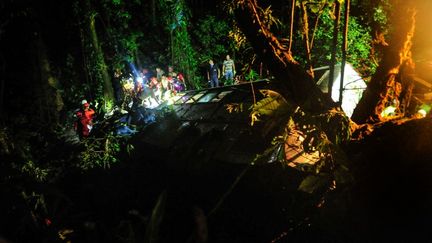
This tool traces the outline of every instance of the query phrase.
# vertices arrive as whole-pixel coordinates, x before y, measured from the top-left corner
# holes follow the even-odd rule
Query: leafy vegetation
[[[166,13],[162,16],[165,23],[165,30],[170,34],[170,49],[169,47],[171,64],[184,72],[187,80],[193,88],[198,89],[203,86],[201,77],[197,76],[198,59],[197,54],[192,44],[189,32],[190,25],[188,20],[190,13],[184,1],[185,0],[170,1],[160,0],[159,2],[163,13]]]
[[[371,56],[374,56],[371,52],[372,35],[371,34],[371,27],[367,25],[363,25],[359,24],[359,17],[351,16],[349,21],[348,44],[349,48],[348,49],[347,62],[351,63],[364,77],[369,77],[374,71],[376,69],[377,63],[371,61]],[[311,12],[317,16],[312,20],[319,21],[319,23],[315,25],[313,31],[313,44],[311,47],[312,63],[313,67],[319,67],[329,65],[331,58],[331,47],[335,14],[331,4],[325,5],[317,10],[317,5],[311,4]],[[303,41],[299,38],[304,30],[299,30],[299,34],[296,35],[295,44],[295,50],[294,55],[297,60],[304,64],[307,62],[303,46]],[[339,34],[338,41],[339,45],[337,49],[341,50],[342,36]],[[341,61],[341,53],[339,52],[336,59],[338,63]]]
[[[193,34],[196,41],[196,51],[200,54],[198,57],[200,63],[207,63],[207,60],[211,59],[220,60],[224,59],[225,55],[232,52],[231,50],[227,48],[232,46],[233,44],[228,38],[229,33],[231,28],[226,21],[217,18],[211,15],[207,15],[199,20],[194,29]]]
[[[120,152],[126,152],[130,153],[133,146],[127,143],[127,139],[111,133],[101,138],[89,138],[83,141],[84,146],[85,148],[78,157],[78,162],[77,166],[84,171],[90,169],[97,167],[101,167],[107,169],[114,163],[118,162]],[[122,151],[124,148],[126,151]]]
[[[121,90],[115,73],[118,69],[125,75],[137,72],[144,67],[152,69],[170,64],[178,71],[185,73],[190,88],[205,88],[201,69],[208,58],[223,59],[226,53],[232,55],[243,79],[252,82],[262,74],[263,65],[230,14],[225,15],[211,11],[203,17],[194,19],[194,11],[200,11],[189,6],[194,1],[176,0],[129,1],[119,0],[86,1],[61,3],[67,7],[63,21],[68,26],[66,40],[55,45],[49,33],[59,28],[54,17],[37,17],[44,14],[42,8],[36,4],[0,18],[0,40],[3,45],[0,52],[0,99],[10,101],[10,106],[2,107],[0,137],[0,191],[8,197],[0,204],[7,209],[0,217],[13,219],[8,228],[17,228],[13,235],[38,236],[46,241],[137,242],[156,242],[183,237],[192,243],[196,232],[184,237],[185,228],[206,225],[204,212],[195,209],[193,221],[184,215],[175,215],[186,203],[202,204],[212,217],[212,227],[218,227],[217,214],[224,215],[223,202],[239,192],[253,204],[256,198],[248,199],[256,184],[261,188],[268,188],[258,183],[271,179],[272,186],[268,192],[285,198],[279,202],[273,202],[277,207],[260,207],[266,217],[273,208],[284,219],[275,222],[304,222],[308,220],[286,219],[297,213],[286,213],[282,210],[295,211],[303,217],[307,209],[298,204],[327,194],[342,185],[351,184],[353,175],[350,164],[343,149],[351,139],[353,125],[340,109],[335,108],[319,113],[308,112],[287,102],[282,94],[271,90],[261,90],[262,100],[255,101],[250,110],[251,125],[261,129],[266,133],[277,125],[284,124],[267,148],[244,168],[224,164],[209,165],[210,175],[214,166],[222,166],[224,179],[222,188],[226,186],[226,178],[236,178],[226,193],[203,187],[196,191],[186,187],[201,182],[208,174],[188,177],[176,172],[193,166],[189,160],[180,165],[168,148],[150,147],[145,150],[155,154],[141,154],[131,144],[131,137],[117,135],[116,131],[121,124],[116,116],[105,115],[117,104],[113,93]],[[375,70],[380,57],[378,48],[384,45],[388,32],[388,17],[392,6],[386,1],[353,1],[353,14],[350,18],[348,60],[365,76],[370,76]],[[295,25],[295,47],[291,48],[296,60],[315,67],[329,64],[334,17],[333,1],[305,1],[297,1]],[[99,122],[89,138],[78,141],[72,128],[72,112],[85,97],[97,108]],[[286,37],[292,23],[281,16],[282,10],[266,6],[257,10],[265,27],[277,33],[284,50],[289,46]],[[211,150],[238,145],[231,140],[205,147],[202,143],[186,137],[184,146],[189,154],[197,147],[196,155],[205,157],[205,163],[220,150]],[[301,143],[295,144],[303,156],[317,158],[312,164],[294,162],[293,156],[288,156],[292,137],[297,137]],[[228,125],[211,127],[211,139],[225,138],[223,134],[231,132]],[[204,131],[188,121],[179,127],[199,137]],[[289,193],[274,181],[288,179],[302,179],[288,182],[296,187]],[[146,135],[156,140],[175,140],[180,138],[161,138],[158,129],[149,128]],[[226,108],[230,113],[246,111],[242,103],[227,103]],[[283,172],[266,164],[277,161],[282,165],[296,168],[299,175],[287,169]],[[20,22],[33,22],[32,27],[25,29],[22,23],[8,27],[9,21],[16,23],[17,18]],[[3,59],[12,60],[12,56],[21,56],[20,61],[4,64]],[[163,119],[162,129],[172,129],[169,119]],[[165,152],[168,161],[157,161],[153,158]],[[23,32],[26,38],[17,45],[11,45]],[[168,117],[174,113],[169,107],[159,111]],[[55,190],[57,185],[71,194],[65,195]],[[24,105],[19,104],[29,93],[33,93]],[[304,46],[306,37],[311,48],[310,54]],[[172,237],[160,233],[178,230]],[[181,201],[186,193],[191,194],[188,202]],[[172,229],[162,224],[167,222],[177,226]],[[255,174],[242,184],[241,179],[247,178],[251,172]],[[128,164],[131,154],[135,155],[133,164]],[[28,242],[29,239],[17,237],[17,241]],[[199,198],[203,190],[208,198]],[[291,200],[291,205],[278,205]],[[61,97],[53,96],[60,89]],[[248,149],[239,144],[239,151]],[[242,190],[236,191],[235,186],[243,186]],[[60,3],[51,1],[52,8]],[[52,86],[57,79],[62,84]],[[173,170],[165,164],[175,164]],[[80,234],[90,238],[79,239]],[[240,5],[246,1],[233,1]],[[12,91],[19,91],[19,98]],[[14,67],[20,65],[33,68]],[[20,1],[7,1],[14,4]],[[4,5],[0,5],[3,14]],[[108,238],[96,238],[102,235]]]
[[[272,145],[261,155],[257,157],[256,163],[262,159],[266,159],[270,154],[276,160],[284,164],[293,166],[311,174],[300,184],[299,188],[307,192],[312,192],[324,185],[335,187],[337,183],[341,183],[346,184],[351,176],[348,170],[349,166],[346,157],[339,146],[346,144],[350,140],[351,134],[351,126],[350,121],[340,109],[334,109],[320,115],[309,114],[303,111],[298,107],[292,107],[281,95],[274,91],[268,90],[261,90],[265,97],[261,100],[251,107],[251,125],[254,125],[261,117],[265,117],[265,121],[274,120],[275,118],[288,117],[288,121],[282,133],[273,139]],[[294,136],[294,133],[299,133],[301,141],[300,149],[307,155],[317,153],[319,159],[311,165],[306,163],[302,164],[293,164],[288,154],[289,142],[290,137]]]

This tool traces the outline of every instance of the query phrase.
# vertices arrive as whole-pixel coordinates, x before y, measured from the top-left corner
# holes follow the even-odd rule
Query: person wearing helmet
[[[77,117],[77,121],[74,124],[75,131],[77,132],[80,138],[81,139],[89,136],[91,130],[93,125],[93,120],[95,112],[91,107],[90,109],[90,104],[85,100],[84,99],[81,103],[82,105],[81,109],[78,110],[75,115]]]

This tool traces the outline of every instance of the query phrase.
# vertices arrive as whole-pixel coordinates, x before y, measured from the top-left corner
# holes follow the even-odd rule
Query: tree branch
[[[263,23],[259,10],[260,10],[256,0],[246,0],[238,3],[234,11],[235,16],[239,26],[251,44],[255,51],[264,62],[268,64],[269,68],[276,79],[275,81],[281,94],[288,100],[302,107],[303,109],[311,111],[323,111],[335,106],[334,102],[323,94],[315,84],[311,75],[306,72],[293,58],[289,50],[282,45],[279,41]]]

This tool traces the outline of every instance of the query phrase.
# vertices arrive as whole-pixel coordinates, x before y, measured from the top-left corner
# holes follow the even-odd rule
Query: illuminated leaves
[[[338,146],[350,140],[351,133],[351,124],[349,119],[338,107],[319,114],[313,114],[302,111],[299,107],[295,109],[289,105],[283,97],[277,92],[270,90],[260,90],[264,98],[251,107],[251,125],[258,121],[264,116],[272,120],[286,116],[290,117],[286,124],[284,133],[274,138],[271,146],[255,158],[253,164],[264,161],[270,162],[279,161],[285,165],[310,173],[300,184],[298,189],[308,193],[312,193],[318,190],[324,190],[335,187],[336,183],[347,183],[351,181],[351,176],[348,170],[348,161],[345,154]]]
[[[238,50],[242,48],[245,48],[247,44],[247,40],[245,36],[236,25],[235,25],[232,30],[228,33],[228,37],[232,39],[233,40],[235,44],[235,48]]]
[[[268,116],[274,116],[274,115],[286,113],[288,110],[288,104],[286,100],[278,93],[274,91],[270,90],[260,90],[260,91],[264,96],[265,98],[261,100],[251,107],[252,110],[250,115],[251,119],[251,125],[253,126],[256,121],[259,121],[259,117],[263,115]]]
[[[263,21],[265,23],[266,23],[267,28],[270,29],[272,25],[279,26],[282,24],[280,20],[276,17],[273,14],[273,12],[270,5],[266,9],[262,9]]]
[[[243,110],[243,103],[230,103],[225,105],[226,109],[229,113],[236,112],[236,113],[244,111]]]
[[[30,176],[36,180],[36,181],[41,182],[46,181],[48,178],[49,180],[48,176],[52,171],[52,169],[48,168],[44,168],[39,165],[37,165],[33,160],[29,160],[24,163],[24,164],[20,169],[22,173],[24,173]]]
[[[84,140],[83,143],[86,149],[79,154],[80,162],[77,166],[81,169],[86,170],[97,167],[108,168],[114,163],[118,162],[118,155],[122,152],[122,148],[126,150],[127,153],[129,153],[133,150],[133,146],[127,145],[127,138],[125,138],[111,134],[107,134],[102,137],[98,138],[90,137]]]
[[[73,229],[62,229],[58,231],[58,236],[61,240],[65,241],[67,240],[69,235],[75,232],[74,231]],[[70,242],[69,240],[68,242]]]

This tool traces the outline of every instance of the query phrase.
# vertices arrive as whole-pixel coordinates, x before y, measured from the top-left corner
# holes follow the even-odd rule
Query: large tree
[[[274,74],[282,92],[286,99],[302,106],[313,111],[321,111],[335,105],[331,100],[322,93],[314,83],[313,78],[310,73],[307,73],[293,57],[289,51],[270,30],[263,22],[261,9],[255,0],[236,1],[234,12],[239,26],[253,47],[255,51]]]
[[[372,79],[363,95],[361,100],[354,112],[352,119],[357,123],[376,122],[384,120],[381,114],[386,107],[396,103],[400,114],[403,116],[409,104],[411,93],[413,87],[411,74],[414,68],[411,51],[413,37],[415,32],[416,10],[413,0],[395,1],[392,22],[394,27],[389,44],[385,49],[384,57]]]
[[[393,23],[394,24],[390,44],[386,49],[380,66],[369,85],[362,100],[358,106],[354,115],[353,120],[361,124],[367,122],[369,117],[376,117],[371,122],[376,122],[381,112],[392,99],[399,99],[405,103],[409,102],[412,85],[409,78],[413,71],[413,63],[411,57],[412,38],[414,33],[415,21],[415,6],[413,1],[403,1],[395,4],[395,17]],[[284,95],[287,100],[293,101],[307,110],[316,111],[323,108],[330,108],[334,106],[331,101],[325,99],[321,91],[316,88],[311,77],[299,63],[295,61],[287,48],[281,44],[279,40],[263,23],[262,10],[256,0],[244,0],[236,3],[234,12],[240,26],[255,50],[265,62],[267,62],[278,83],[286,93]],[[314,106],[305,106],[306,101]],[[404,91],[405,96],[401,96],[402,91]],[[401,19],[400,16],[407,16]]]
[[[360,230],[369,237],[375,233],[385,235],[402,228],[409,232],[418,229],[417,238],[427,233],[421,218],[432,216],[431,210],[423,206],[423,203],[430,203],[430,183],[423,181],[432,169],[428,162],[432,160],[431,151],[432,133],[430,119],[411,119],[401,116],[385,123],[376,123],[382,121],[381,111],[393,101],[400,103],[400,110],[408,107],[413,86],[411,79],[414,66],[411,57],[411,49],[415,26],[416,1],[395,1],[394,7],[393,30],[379,67],[368,87],[361,102],[357,107],[353,119],[361,125],[352,124],[353,137],[341,148],[352,163],[350,167],[356,181],[355,187],[351,188],[353,217],[362,220],[374,222],[367,225],[362,225]],[[325,113],[329,109],[335,106],[316,88],[309,73],[293,59],[290,52],[279,41],[263,23],[262,12],[257,0],[245,0],[236,2],[234,12],[240,27],[254,48],[271,70],[280,88],[278,91],[289,101],[306,111]],[[330,130],[343,132],[342,123],[332,124]],[[403,233],[401,237],[409,237]]]

